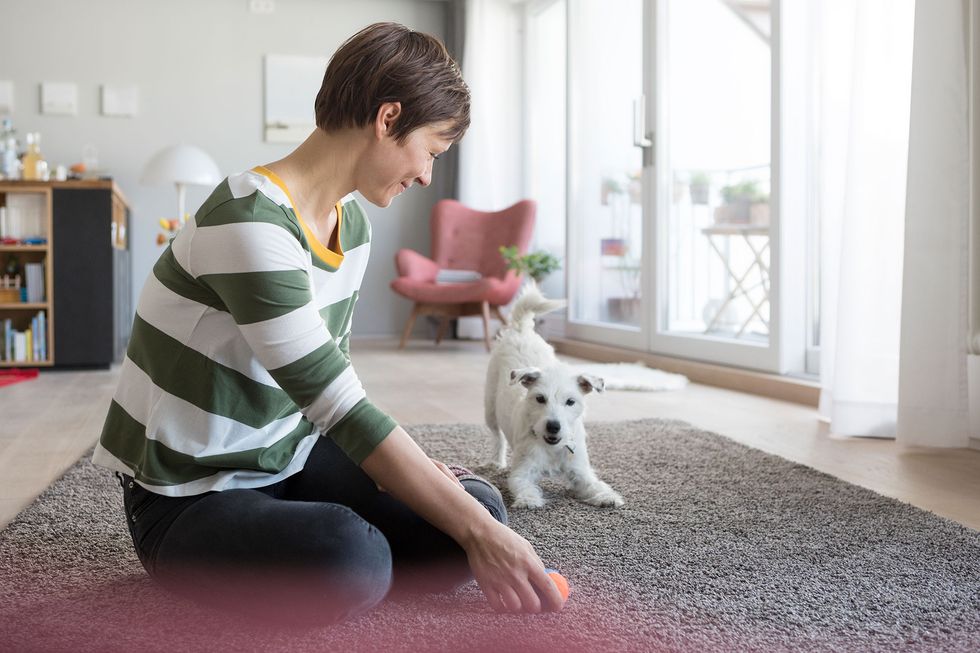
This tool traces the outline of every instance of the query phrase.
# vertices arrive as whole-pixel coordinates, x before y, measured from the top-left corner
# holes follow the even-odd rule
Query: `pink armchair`
[[[404,347],[418,315],[433,314],[441,317],[436,343],[440,342],[450,319],[479,314],[483,317],[485,345],[490,350],[489,322],[491,314],[506,323],[498,308],[510,302],[520,286],[520,278],[514,271],[508,270],[498,248],[515,245],[522,254],[527,252],[534,226],[536,203],[531,200],[523,200],[499,212],[484,212],[471,209],[454,200],[442,200],[433,207],[431,219],[431,259],[409,249],[401,249],[396,253],[395,262],[399,277],[391,282],[391,288],[397,293],[415,302],[401,339],[400,348]],[[477,271],[483,276],[480,280],[463,283],[436,283],[436,277],[441,269]]]

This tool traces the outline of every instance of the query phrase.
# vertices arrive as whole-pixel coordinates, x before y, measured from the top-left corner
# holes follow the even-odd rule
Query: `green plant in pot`
[[[709,198],[711,178],[707,173],[700,171],[696,171],[692,173],[690,180],[690,194],[692,204],[699,205],[705,205],[709,203]]]
[[[725,186],[720,190],[723,204],[716,209],[715,220],[719,223],[749,223],[755,206],[760,205],[768,206],[769,196],[759,188],[759,182],[755,180],[748,180],[734,184]],[[766,212],[766,222],[768,222],[768,213]]]
[[[507,247],[500,247],[500,252],[507,264],[507,268],[515,271],[519,274],[524,274],[533,278],[536,283],[540,282],[551,273],[561,269],[560,261],[552,255],[543,251],[532,252],[524,255],[520,254],[516,245]]]

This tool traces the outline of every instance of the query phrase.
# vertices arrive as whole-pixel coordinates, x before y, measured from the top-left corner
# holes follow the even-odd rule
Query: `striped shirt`
[[[92,461],[134,477],[146,489],[169,496],[193,495],[213,490],[260,487],[275,483],[301,470],[314,443],[322,433],[332,438],[358,464],[395,428],[395,422],[369,402],[348,357],[351,317],[370,251],[370,226],[358,202],[350,195],[337,204],[338,224],[330,249],[319,242],[297,211],[283,182],[270,171],[260,167],[224,180],[179,232],[154,267],[142,291],[121,376]]]

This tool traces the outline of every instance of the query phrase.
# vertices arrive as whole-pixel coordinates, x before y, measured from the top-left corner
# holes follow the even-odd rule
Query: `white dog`
[[[621,506],[624,502],[621,496],[596,476],[589,461],[584,423],[584,395],[592,391],[601,392],[605,386],[601,378],[585,374],[577,374],[557,361],[553,349],[534,330],[534,315],[564,307],[564,300],[547,300],[533,284],[523,292],[513,308],[509,324],[498,336],[490,359],[485,390],[485,418],[493,439],[495,464],[506,469],[508,444],[512,450],[512,467],[508,482],[514,507],[542,507],[545,502],[538,481],[545,476],[558,476],[577,499],[596,506]]]

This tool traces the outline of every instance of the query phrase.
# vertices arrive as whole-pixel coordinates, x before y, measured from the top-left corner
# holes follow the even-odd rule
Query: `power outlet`
[[[252,14],[271,14],[275,12],[275,0],[249,0],[249,9]]]

